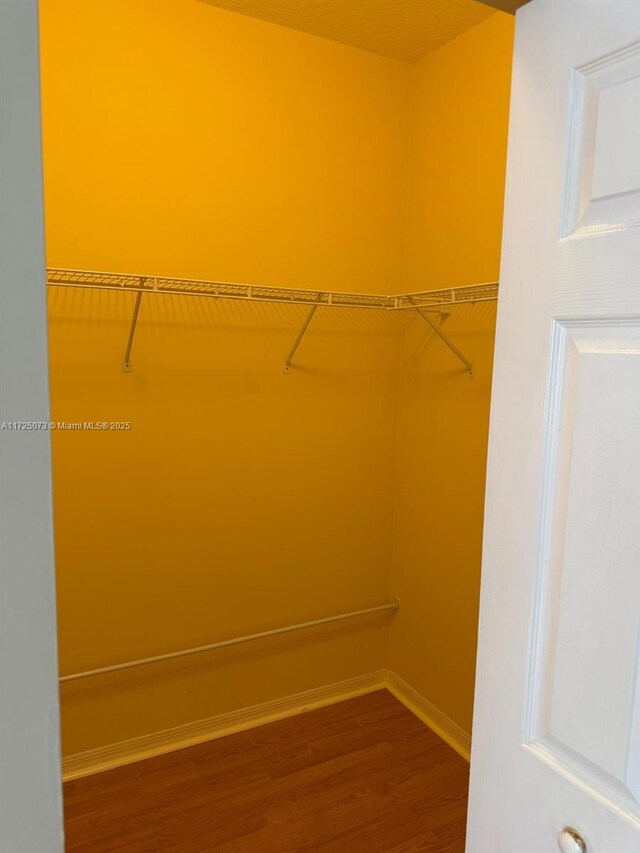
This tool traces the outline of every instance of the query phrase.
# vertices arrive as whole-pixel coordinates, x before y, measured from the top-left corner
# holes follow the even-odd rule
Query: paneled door
[[[532,0],[517,16],[500,297],[490,435],[479,648],[467,853],[640,853],[640,0]]]

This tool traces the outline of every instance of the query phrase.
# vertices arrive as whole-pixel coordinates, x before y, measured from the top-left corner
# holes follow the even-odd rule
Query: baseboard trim
[[[407,708],[464,758],[470,761],[470,736],[447,716],[392,671],[380,670],[255,706],[244,708],[214,717],[65,757],[62,763],[64,781],[69,781],[126,765],[257,727],[318,708],[337,703],[382,689],[387,689]]]
[[[63,757],[62,768],[64,781],[68,781],[122,766],[236,733],[385,688],[387,672],[381,670],[254,706],[110,745]]]
[[[471,736],[445,714],[392,671],[387,671],[386,687],[404,706],[419,718],[466,760],[470,762],[471,742]]]

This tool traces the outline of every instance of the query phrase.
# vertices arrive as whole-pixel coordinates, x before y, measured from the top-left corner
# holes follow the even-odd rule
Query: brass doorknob
[[[574,829],[570,827],[566,827],[559,833],[558,840],[558,845],[561,853],[587,853],[587,847],[585,842],[581,835]]]

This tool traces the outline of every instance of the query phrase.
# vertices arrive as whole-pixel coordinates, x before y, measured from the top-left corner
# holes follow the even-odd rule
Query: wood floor
[[[338,853],[463,853],[469,765],[385,690],[201,745],[65,784],[66,853],[150,853],[155,850],[188,853],[305,853],[311,851]]]

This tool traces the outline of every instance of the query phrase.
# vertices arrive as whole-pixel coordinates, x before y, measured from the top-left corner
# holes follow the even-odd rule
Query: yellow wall
[[[63,691],[63,747],[67,754],[160,730],[390,666],[466,729],[470,718],[494,307],[458,308],[445,327],[477,364],[471,381],[419,319],[394,318],[375,312],[319,312],[298,354],[298,369],[284,377],[281,364],[306,313],[301,307],[247,305],[161,297],[144,298],[130,375],[120,370],[133,297],[56,289],[50,292],[52,417],[65,421],[131,420],[129,432],[57,432],[53,437],[61,671],[69,673],[380,603],[396,593],[404,600],[389,638],[388,619],[374,619],[67,686]],[[418,290],[497,278],[512,20],[498,13],[414,67],[187,0],[40,0],[47,248],[49,265],[376,292]]]
[[[397,376],[397,329],[384,314],[320,312],[298,354],[299,369],[284,377],[282,362],[307,311],[301,307],[245,305],[160,297],[143,301],[130,375],[120,370],[133,296],[52,291],[50,345],[53,418],[61,420],[131,420],[130,433],[57,432],[53,438],[61,670],[64,674],[377,604],[390,598],[393,461]],[[410,74],[407,65],[187,0],[41,0],[41,31],[47,250],[49,265],[383,292],[399,286],[402,264]],[[387,663],[387,620],[376,619],[67,686],[63,691],[63,750],[68,754],[295,693],[379,669]]]
[[[399,254],[403,238],[409,68],[405,64],[189,0],[42,0],[41,31],[47,213],[48,261],[53,267],[72,262],[79,268],[113,269],[316,288],[384,291],[400,279]]]
[[[443,328],[475,365],[473,378],[418,317],[402,339],[398,418],[393,587],[403,605],[391,628],[390,666],[398,675],[468,732],[471,727],[488,419],[496,304],[488,303],[456,308],[445,321]],[[513,17],[498,13],[430,55],[414,68],[406,271],[408,291],[498,280],[513,27]]]

